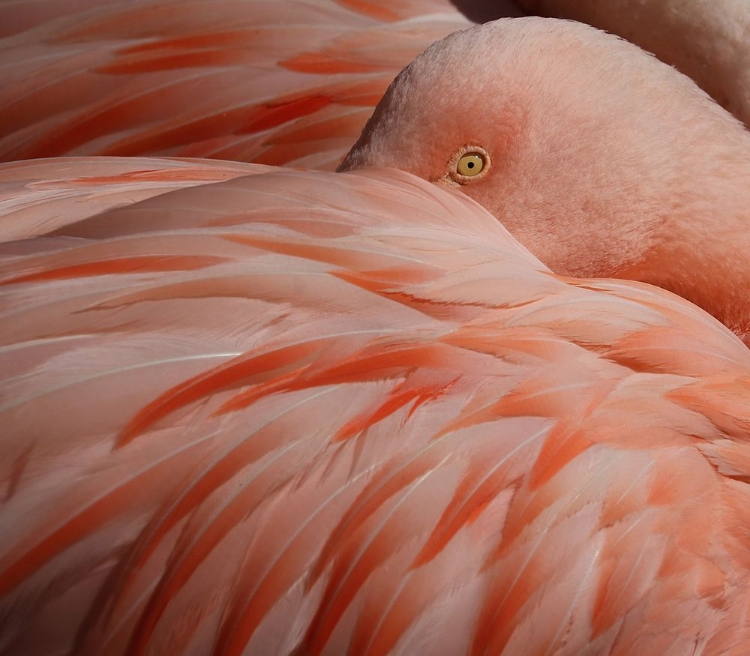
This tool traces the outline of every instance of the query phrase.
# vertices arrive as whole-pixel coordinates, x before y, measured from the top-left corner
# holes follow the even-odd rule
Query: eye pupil
[[[471,161],[467,163],[467,166],[469,169],[473,169],[475,165],[476,164],[472,161]]]

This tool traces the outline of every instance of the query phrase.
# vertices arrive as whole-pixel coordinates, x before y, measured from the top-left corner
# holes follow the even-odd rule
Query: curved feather
[[[33,160],[7,165],[0,164],[0,201],[4,204],[0,218],[0,241],[11,241],[48,233],[68,224],[119,206],[123,206],[177,189],[227,180],[237,176],[253,174],[265,170],[260,166],[249,167],[239,163],[208,160],[126,158],[103,158],[87,160],[58,158],[46,160]]]
[[[330,174],[181,162],[69,160],[6,166],[5,173],[25,190],[27,204],[43,214],[46,201],[67,218],[54,224],[33,223],[36,238],[0,244],[0,484],[0,654],[340,654],[506,654],[745,653],[748,648],[748,528],[750,524],[750,353],[730,331],[682,299],[649,286],[616,281],[566,279],[550,273],[472,200],[401,172]],[[45,196],[47,174],[61,193],[53,200]],[[132,171],[151,171],[140,183]]]

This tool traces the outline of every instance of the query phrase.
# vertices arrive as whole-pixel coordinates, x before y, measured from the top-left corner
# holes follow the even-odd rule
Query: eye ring
[[[488,152],[480,146],[472,145],[466,145],[461,148],[451,157],[448,167],[448,175],[455,182],[462,185],[474,182],[484,177],[487,173],[491,164],[491,160]]]

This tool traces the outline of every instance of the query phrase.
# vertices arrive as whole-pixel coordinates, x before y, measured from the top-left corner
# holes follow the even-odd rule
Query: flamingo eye
[[[451,179],[454,184],[464,185],[478,180],[484,177],[490,167],[490,157],[487,151],[479,145],[467,145],[456,151],[449,161],[446,173],[446,178]]]
[[[475,152],[469,152],[459,158],[456,169],[458,174],[468,177],[473,177],[481,173],[485,166],[485,158],[481,153]]]

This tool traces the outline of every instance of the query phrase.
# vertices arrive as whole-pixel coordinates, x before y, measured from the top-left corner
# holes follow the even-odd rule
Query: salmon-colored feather
[[[531,654],[744,654],[750,644],[748,601],[750,501],[750,351],[726,328],[688,302],[645,284],[556,277],[510,237],[497,221],[467,197],[395,171],[326,174],[184,160],[106,159],[5,164],[8,232],[0,249],[0,484],[0,654],[526,653]]]
[[[0,241],[8,241],[51,232],[71,222],[79,222],[91,215],[180,188],[220,181],[261,171],[262,167],[253,168],[232,162],[214,162],[171,159],[165,160],[103,158],[88,160],[33,160],[0,167],[0,199],[3,204],[3,212],[0,218]],[[75,171],[77,177],[71,176],[71,166]]]

